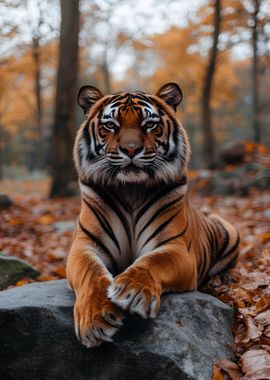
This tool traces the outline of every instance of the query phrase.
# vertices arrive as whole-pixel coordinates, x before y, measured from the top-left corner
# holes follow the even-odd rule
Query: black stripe
[[[209,227],[212,238],[213,248],[212,253],[211,266],[213,265],[216,259],[218,250],[218,238],[214,227],[213,222],[209,217]]]
[[[228,263],[226,269],[230,269],[234,267],[235,266],[237,262],[238,256],[236,255],[235,257],[234,255],[232,261],[229,262],[229,265]]]
[[[82,231],[98,246],[110,259],[112,263],[114,273],[118,273],[119,272],[117,266],[117,265],[113,257],[107,247],[103,244],[99,238],[94,235],[82,225],[81,221],[79,219],[79,225]]]
[[[225,235],[225,238],[221,247],[218,253],[218,257],[220,257],[226,250],[229,243],[229,235],[226,228],[224,226],[219,220],[215,219],[215,222],[218,224],[219,228],[220,226]]]
[[[215,229],[214,231],[212,227],[212,223],[211,219],[208,219],[208,223],[203,223],[203,229],[205,232],[207,236],[209,244],[209,249],[210,263],[209,270],[215,262],[216,260],[218,246],[217,243],[217,239],[215,233]]]
[[[168,208],[178,202],[184,196],[182,196],[164,205],[153,214],[152,216],[144,226],[139,233],[137,239],[138,240],[141,235],[145,230],[157,217],[162,215],[165,211],[168,211]]]
[[[118,95],[116,100],[111,102],[110,103],[115,106],[115,103],[122,100],[126,98],[128,98],[129,94],[127,93],[123,94],[125,95]],[[119,104],[123,104],[122,102]]]
[[[188,225],[188,223],[186,223],[186,225],[184,229],[178,234],[165,240],[164,240],[158,244],[155,248],[155,249],[167,243],[184,235],[187,229]]]
[[[128,241],[129,241],[129,245],[131,245],[131,234],[129,225],[128,221],[125,216],[120,209],[114,198],[110,195],[107,191],[95,184],[91,184],[91,187],[107,205],[111,208],[121,221],[127,235]]]
[[[209,269],[208,264],[208,257],[209,247],[205,247],[204,241],[203,240],[201,241],[202,245],[202,251],[203,251],[200,257],[202,259],[199,266],[199,274],[198,272],[199,281],[201,282],[204,278],[206,274]]]
[[[106,99],[106,101],[102,104],[105,106],[109,104],[110,103],[111,103],[116,100],[119,96],[119,94],[116,94],[114,95],[108,99]]]
[[[139,94],[140,93],[136,93],[135,98],[140,99],[146,102],[149,102],[153,104],[147,96],[143,95],[143,93]]]
[[[145,242],[142,248],[151,240],[167,226],[175,217],[179,212],[178,210],[177,212],[168,219],[161,224],[148,238]]]
[[[211,220],[210,228],[212,232],[213,236],[214,244],[214,252],[216,256],[218,249],[218,238],[217,233],[214,226],[212,221]]]
[[[86,157],[88,161],[90,161],[97,157],[91,151],[91,138],[89,130],[89,122],[84,128],[83,133],[83,137],[87,146],[87,153]],[[82,163],[82,155],[81,148],[79,148],[80,163]],[[92,126],[92,128],[94,128],[93,125]],[[95,123],[91,123],[93,124]]]
[[[101,226],[107,234],[115,244],[119,251],[120,256],[121,254],[121,250],[117,239],[109,223],[103,215],[92,205],[83,197],[82,198],[83,200],[86,204],[92,211],[98,220]]]
[[[94,143],[94,149],[97,156],[99,153],[98,149],[97,148],[97,143],[95,131],[93,131],[92,135]]]
[[[152,108],[150,104],[142,100],[139,100],[135,103],[141,105],[145,107],[147,107],[151,109]]]
[[[178,183],[173,183],[175,184],[165,186],[160,189],[144,206],[140,209],[135,218],[134,223],[136,224],[143,215],[154,203],[167,195],[171,192],[180,187],[180,184]]]
[[[90,147],[91,143],[91,140],[89,130],[89,121],[85,127],[84,126],[83,132],[83,136],[85,140],[88,147]]]
[[[210,252],[212,253],[212,248],[211,250],[213,243],[213,239],[210,229],[209,224],[206,223],[204,219],[202,219],[202,221],[201,225],[206,235],[208,243],[209,243]]]
[[[177,128],[175,128],[171,131],[173,132],[169,131],[171,132],[173,136],[173,141],[175,146],[174,147],[173,151],[172,151],[168,154],[167,154],[169,150],[171,147],[169,143],[170,143],[169,139],[168,142],[166,154],[166,158],[165,156],[167,162],[172,162],[178,157],[179,151],[178,147],[179,145],[179,141],[178,134],[179,132]],[[171,128],[173,128],[172,125]]]
[[[129,203],[125,202],[125,201],[122,197],[122,200],[115,191],[113,194],[114,197],[117,201],[122,207],[124,210],[131,214],[132,212],[133,214],[133,209],[130,205]]]
[[[227,253],[220,258],[223,259],[229,256],[238,246],[240,241],[240,237],[238,232],[237,230],[237,234],[238,234],[236,242],[231,249],[227,252],[225,252]]]

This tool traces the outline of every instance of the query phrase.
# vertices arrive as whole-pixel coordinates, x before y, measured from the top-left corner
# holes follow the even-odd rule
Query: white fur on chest
[[[150,251],[155,247],[154,240],[149,241],[144,247],[144,244],[147,239],[152,233],[154,230],[154,226],[149,226],[138,239],[138,235],[143,225],[145,220],[147,220],[147,215],[141,218],[140,222],[135,225],[133,216],[126,212],[125,215],[126,220],[128,221],[130,233],[130,241],[121,221],[118,217],[114,212],[108,212],[108,220],[110,220],[110,225],[112,226],[113,232],[117,239],[120,247],[120,252],[116,247],[111,241],[108,235],[105,234],[103,238],[105,243],[108,248],[110,247],[110,251],[118,267],[121,271],[125,269],[130,265],[137,259],[148,252],[152,252]]]

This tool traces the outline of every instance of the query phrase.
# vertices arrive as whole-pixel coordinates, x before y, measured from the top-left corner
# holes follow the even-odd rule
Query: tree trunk
[[[3,127],[0,121],[0,180],[4,179],[3,178],[3,174],[4,158],[4,132]],[[0,119],[1,121],[1,117]]]
[[[252,102],[253,116],[253,121],[254,139],[258,144],[261,140],[261,134],[259,122],[259,105],[258,82],[258,16],[260,9],[260,0],[253,0],[254,10],[253,14],[252,37],[253,58],[252,73],[252,86],[253,98]]]
[[[211,97],[212,93],[213,81],[215,72],[218,48],[218,43],[220,31],[221,14],[221,0],[215,0],[214,28],[213,37],[213,41],[208,64],[204,80],[202,95],[202,124],[204,143],[204,147],[203,151],[206,162],[206,164],[209,169],[214,168],[215,164],[215,149],[214,151],[215,141],[213,127],[212,122]]]
[[[40,53],[40,37],[33,37],[32,44],[32,53],[35,66],[35,87],[36,109],[36,123],[37,133],[36,156],[36,165],[39,169],[43,168],[44,160],[44,144],[43,140],[42,117],[42,108],[41,85],[41,76]]]
[[[111,75],[108,64],[107,50],[108,48],[107,44],[105,44],[105,49],[103,55],[103,60],[99,67],[102,73],[104,81],[104,91],[106,95],[111,94],[112,91],[111,86]]]
[[[75,173],[72,153],[76,127],[75,115],[77,91],[78,63],[78,45],[79,23],[79,0],[61,0],[61,24],[60,37],[59,60],[54,121],[53,130],[53,164],[52,171],[53,177],[51,191],[51,197],[68,195],[68,187],[69,183],[75,180]]]
[[[104,84],[105,94],[111,94],[111,78],[109,69],[108,65],[107,60],[106,60],[102,63],[101,68],[104,78]]]

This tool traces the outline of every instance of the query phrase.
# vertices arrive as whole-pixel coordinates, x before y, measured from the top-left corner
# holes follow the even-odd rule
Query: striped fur
[[[76,294],[76,302],[74,310],[75,328],[78,339],[87,347],[97,346],[104,341],[109,341],[122,324],[122,309],[137,314],[144,318],[155,316],[160,306],[160,295],[167,291],[179,292],[195,290],[208,278],[233,265],[237,258],[239,235],[234,227],[217,215],[206,215],[192,208],[188,202],[186,173],[190,152],[188,139],[184,129],[175,117],[175,110],[181,99],[181,92],[177,85],[169,84],[162,87],[157,95],[148,95],[141,92],[117,94],[105,97],[96,89],[90,86],[83,88],[79,95],[79,103],[86,112],[86,120],[79,129],[74,148],[74,155],[81,189],[82,205],[75,236],[67,262],[67,277]]]

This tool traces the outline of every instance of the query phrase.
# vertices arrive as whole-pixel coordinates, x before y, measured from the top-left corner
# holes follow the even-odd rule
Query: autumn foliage
[[[58,66],[59,52],[61,8],[72,16],[67,2],[0,0],[0,54],[0,88],[1,96],[0,119],[0,191],[11,196],[13,203],[11,208],[0,210],[0,251],[21,258],[38,269],[41,274],[36,280],[41,281],[65,278],[65,261],[73,236],[73,229],[80,210],[80,197],[48,199],[52,182],[51,173],[57,179],[63,167],[68,174],[65,178],[72,179],[76,176],[71,157],[72,139],[84,116],[79,108],[75,109],[76,93],[80,85],[91,84],[108,93],[123,90],[142,90],[153,93],[164,83],[173,81],[180,85],[184,95],[178,116],[187,131],[192,147],[191,169],[189,174],[191,203],[196,207],[216,212],[236,226],[241,234],[240,258],[235,269],[225,275],[214,277],[202,290],[209,292],[235,308],[233,359],[225,358],[213,366],[213,379],[251,380],[270,379],[270,204],[269,191],[270,165],[269,90],[270,86],[269,33],[270,13],[269,0],[207,0],[200,2],[190,1],[190,11],[181,19],[182,2],[149,2],[150,6],[138,9],[135,3],[126,0],[92,1],[80,0],[80,15],[76,18],[80,28],[78,47],[78,26],[72,33],[72,22],[66,18],[65,26],[74,39],[74,54],[77,45],[79,52],[75,59],[62,41],[62,65]],[[211,47],[216,51],[209,102],[212,130],[210,149],[213,153],[216,169],[212,171],[201,170],[207,162],[203,146],[208,134],[202,126],[203,91],[205,87]],[[63,180],[58,194],[73,193],[74,187],[66,186]],[[70,67],[74,67],[70,85],[71,91],[65,88]],[[218,32],[215,27],[215,10],[218,3],[219,9]],[[17,287],[34,281],[27,278],[18,281]],[[57,91],[56,78],[60,72],[61,85]],[[226,150],[226,145],[237,142],[232,151]],[[212,44],[216,31],[217,43]]]

